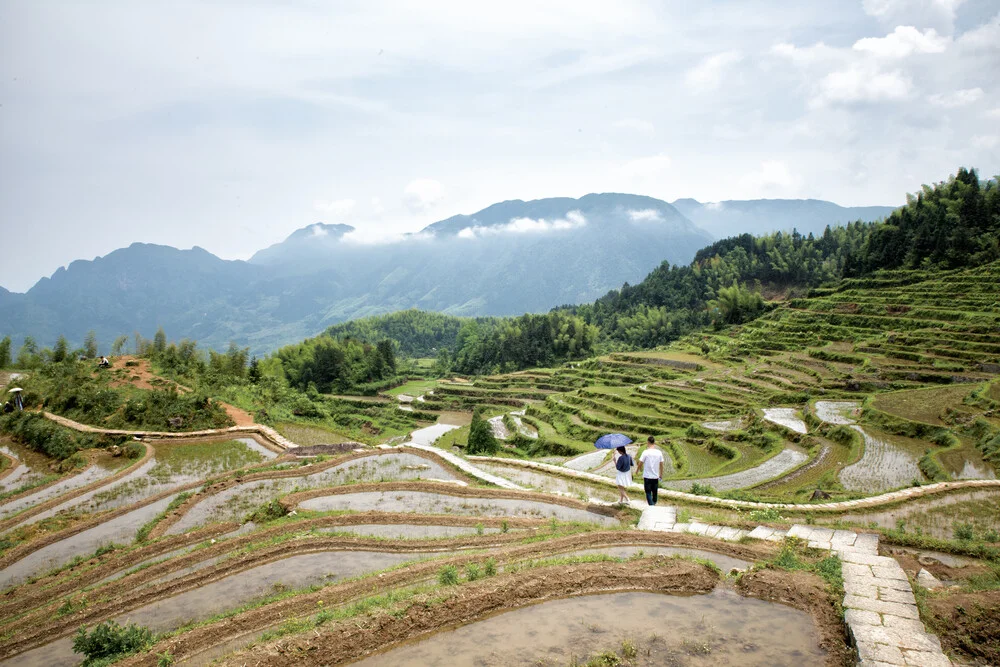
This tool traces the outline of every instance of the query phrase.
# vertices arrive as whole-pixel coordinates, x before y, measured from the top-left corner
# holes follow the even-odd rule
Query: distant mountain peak
[[[294,231],[285,241],[290,241],[295,239],[318,238],[341,238],[346,234],[355,230],[353,226],[342,224],[330,224],[321,222],[317,222]]]

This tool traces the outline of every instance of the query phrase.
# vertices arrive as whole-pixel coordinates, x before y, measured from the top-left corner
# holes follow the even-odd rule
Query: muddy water
[[[73,638],[69,636],[3,661],[0,664],[6,667],[73,667],[82,663],[83,655],[72,652]]]
[[[869,432],[856,425],[851,425],[864,439],[864,454],[859,461],[842,469],[839,475],[840,480],[845,489],[870,493],[876,493],[904,486],[915,480],[923,481],[924,477],[918,466],[918,461],[928,446],[925,442],[875,431]]]
[[[285,590],[299,589],[316,584],[325,584],[398,565],[402,563],[446,555],[442,553],[392,553],[361,551],[336,551],[295,556],[244,571],[167,599],[156,602],[123,615],[115,619],[122,623],[129,621],[149,627],[156,633],[175,629],[189,622],[203,619]]]
[[[535,489],[540,491],[571,496],[578,499],[587,500],[592,498],[609,502],[617,501],[618,497],[617,490],[613,487],[604,487],[586,484],[553,475],[548,475],[525,468],[480,462],[475,464],[483,470],[509,480],[527,488]]]
[[[710,478],[661,481],[660,487],[674,490],[689,491],[694,483],[698,483],[707,485],[718,491],[748,488],[777,477],[803,463],[808,458],[806,454],[792,449],[786,449],[758,466],[742,471],[722,476]]]
[[[765,408],[763,411],[764,415],[764,419],[780,425],[801,434],[806,434],[808,429],[806,425],[798,415],[798,411],[793,408]]]
[[[114,472],[112,468],[96,464],[80,472],[54,484],[16,500],[3,504],[0,508],[0,519],[7,518],[15,513],[57,497],[64,493],[87,485],[109,476]]]
[[[472,413],[470,412],[444,411],[439,414],[437,425],[448,425],[458,427],[469,425],[471,423]]]
[[[316,529],[317,533],[349,533],[362,536],[396,539],[422,539],[456,537],[477,534],[479,530],[476,526],[456,526],[405,524],[357,524],[331,527]],[[490,527],[483,527],[482,534],[492,534],[500,532],[500,528]]]
[[[122,544],[131,542],[141,526],[163,511],[174,497],[168,497],[118,517],[38,550],[0,572],[0,590],[21,583],[31,577],[67,563],[76,556],[86,556],[91,554],[99,547],[113,542]]]
[[[815,404],[815,413],[818,419],[827,423],[833,424],[844,425],[855,423],[854,413],[859,407],[861,403],[854,401],[817,401]]]
[[[990,464],[984,460],[979,451],[967,446],[957,450],[941,453],[938,457],[944,467],[951,475],[953,479],[996,479],[996,473]]]
[[[525,424],[521,418],[525,413],[524,409],[510,413],[513,421],[520,434],[533,439],[538,439],[538,433],[536,428],[529,424]]]
[[[548,518],[552,517],[566,521],[579,521],[609,525],[618,524],[616,519],[584,510],[544,502],[514,499],[461,497],[415,491],[389,491],[385,492],[366,492],[327,496],[306,500],[299,506],[304,509],[320,511],[343,510],[360,511],[415,512],[427,514],[456,514],[480,516]]]
[[[612,546],[577,551],[561,554],[565,556],[605,555],[620,558],[630,558],[639,554],[649,556],[656,555],[683,556],[708,560],[716,564],[722,572],[728,572],[733,569],[744,570],[748,568],[751,563],[747,561],[711,551],[698,549],[679,547],[639,546]],[[642,567],[641,563],[637,563],[636,567]]]
[[[465,421],[466,425],[471,422],[471,416],[468,420],[464,420],[465,413],[440,413],[439,422],[431,426],[415,430],[411,433],[408,441],[418,445],[423,445],[430,446],[439,438],[446,433],[463,425],[448,422],[444,419],[451,419],[451,421]]]
[[[277,456],[251,438],[241,438],[235,441],[203,440],[188,440],[177,442],[158,442],[154,444],[155,456],[130,474],[103,487],[82,495],[34,517],[29,521],[34,522],[71,509],[82,512],[98,512],[118,508],[225,471],[251,465]]]
[[[551,601],[494,616],[355,663],[359,667],[390,665],[395,667],[458,666],[490,667],[504,665],[560,666],[582,663],[599,652],[619,650],[624,638],[632,638],[653,649],[650,664],[704,666],[774,667],[822,664],[826,653],[819,648],[819,638],[809,614],[780,605],[741,597],[733,592],[719,589],[707,595],[678,597],[655,593],[624,593],[595,595]]]
[[[265,446],[252,437],[242,437],[233,439],[244,444],[249,449],[259,454],[263,460],[270,460],[276,458],[279,454]]]
[[[983,490],[963,493],[935,496],[910,501],[905,505],[879,511],[859,512],[842,515],[841,521],[864,527],[873,525],[884,528],[896,528],[899,522],[903,522],[908,533],[920,533],[942,539],[953,539],[956,523],[972,523],[979,535],[990,529],[1000,531],[1000,490]]]
[[[247,482],[206,498],[189,510],[184,517],[168,530],[166,534],[178,534],[208,523],[229,521],[242,522],[247,514],[269,501],[297,490],[304,490],[341,485],[352,482],[371,482],[427,479],[452,480],[459,478],[436,462],[408,453],[388,453],[355,459],[321,472],[292,478]]]
[[[724,432],[734,431],[742,428],[742,420],[738,418],[733,419],[718,421],[703,422],[701,426],[710,430]]]
[[[6,476],[0,480],[0,491],[5,492],[12,491],[22,486],[36,481],[50,474],[49,466],[53,460],[7,439],[0,438],[0,450],[17,460],[13,470]]]

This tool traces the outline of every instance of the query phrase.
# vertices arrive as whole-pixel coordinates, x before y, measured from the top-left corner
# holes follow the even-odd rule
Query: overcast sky
[[[816,196],[845,205],[898,204],[921,184],[944,179],[960,165],[977,166],[985,176],[1000,173],[1000,7],[995,0],[817,0],[702,2],[521,1],[175,0],[0,0],[0,285],[19,292],[76,258],[90,259],[135,241],[203,247],[224,258],[244,258],[314,221],[349,223],[366,239],[419,229],[429,222],[501,201],[613,191],[704,200]]]

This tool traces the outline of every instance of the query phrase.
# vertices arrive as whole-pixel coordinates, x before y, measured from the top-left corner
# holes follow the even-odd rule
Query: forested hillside
[[[909,197],[907,205],[893,212],[884,223],[855,222],[843,227],[827,227],[821,235],[778,232],[761,236],[745,234],[715,242],[697,252],[691,264],[680,266],[665,261],[636,286],[627,284],[590,304],[564,306],[554,311],[576,316],[596,328],[597,339],[607,347],[643,348],[664,344],[704,326],[741,323],[767,310],[766,299],[803,294],[810,288],[886,268],[954,268],[980,265],[1000,257],[1000,196],[995,179],[982,184],[975,171],[963,168],[947,181],[930,186]],[[430,355],[448,347],[453,355],[455,371],[472,372],[511,367],[537,355],[514,354],[511,331],[523,326],[523,318],[464,320],[415,310],[359,320],[330,328],[329,335],[354,335],[371,342],[388,337],[398,342],[400,350],[408,354]],[[578,340],[589,343],[589,333]]]

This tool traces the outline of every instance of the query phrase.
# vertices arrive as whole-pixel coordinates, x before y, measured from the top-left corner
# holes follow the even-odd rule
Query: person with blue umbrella
[[[633,443],[631,439],[620,433],[602,435],[595,443],[596,449],[614,449],[613,458],[616,469],[616,484],[619,490],[619,502],[623,504],[629,504],[627,490],[632,482],[632,469],[634,465],[633,459],[627,452],[625,445]]]

